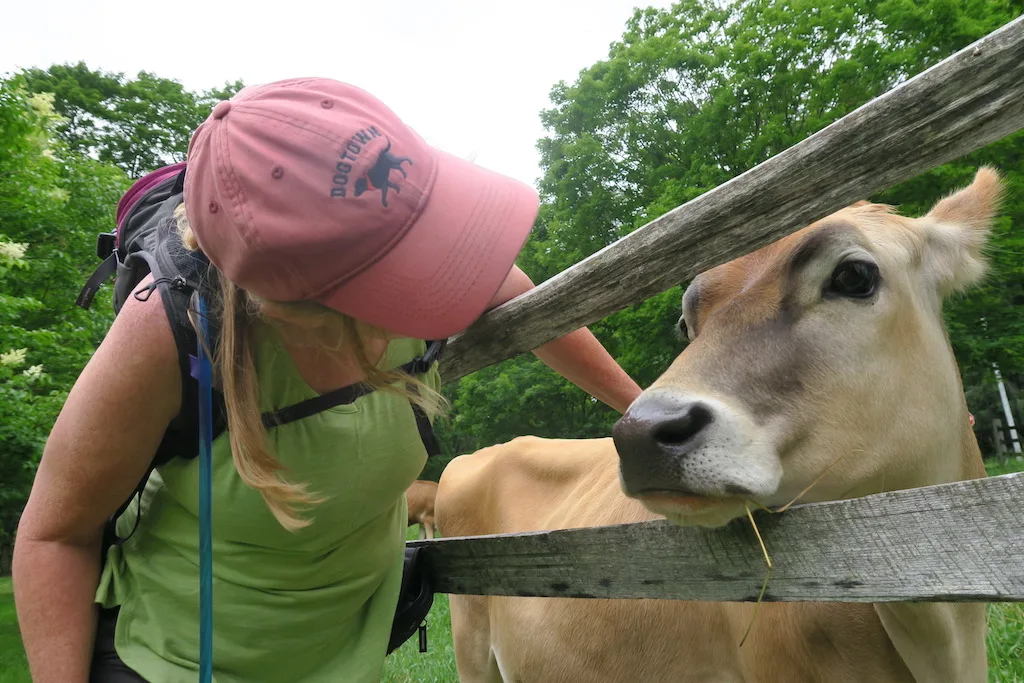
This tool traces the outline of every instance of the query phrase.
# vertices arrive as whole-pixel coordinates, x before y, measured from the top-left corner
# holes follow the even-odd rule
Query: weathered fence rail
[[[781,515],[754,515],[774,566],[764,600],[868,602],[904,601],[1024,601],[1024,477],[1023,473],[866,496],[853,500],[795,506]],[[427,546],[436,592],[482,595],[607,598],[648,598],[727,601],[756,601],[768,567],[747,519],[738,519],[721,529],[682,528],[663,521],[602,527],[410,542]]]
[[[446,382],[528,350],[690,279],[701,271],[753,251],[843,207],[1024,128],[1024,17],[1019,18],[758,166],[666,214],[488,314],[449,344],[440,370]]]
[[[449,381],[518,354],[649,297],[714,266],[753,251],[836,210],[1024,128],[1024,17],[1019,18],[780,154],[661,217],[492,312],[450,343],[441,374]],[[1024,473],[875,495],[853,500],[798,506],[780,515],[759,514],[759,528],[775,564],[765,601],[1024,601]],[[615,526],[411,542],[425,547],[438,592],[522,596],[748,601],[756,599],[767,568],[751,529],[743,519],[717,530],[680,528],[663,521]]]

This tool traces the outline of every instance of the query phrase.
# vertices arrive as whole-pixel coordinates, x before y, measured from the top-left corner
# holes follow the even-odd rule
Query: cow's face
[[[614,428],[623,491],[674,522],[717,527],[744,513],[744,500],[770,506],[786,504],[817,480],[801,501],[829,500],[964,478],[963,440],[971,436],[959,375],[943,325],[941,309],[943,297],[978,280],[984,271],[981,252],[997,203],[1001,183],[993,170],[981,169],[972,185],[939,203],[922,219],[899,217],[886,206],[860,202],[756,252],[699,275],[684,293],[681,324],[691,343],[662,376],[632,405]]]

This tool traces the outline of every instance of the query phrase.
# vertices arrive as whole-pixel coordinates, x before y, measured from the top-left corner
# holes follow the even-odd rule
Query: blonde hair
[[[221,386],[227,415],[227,428],[234,465],[244,483],[260,492],[273,515],[286,529],[297,530],[308,525],[310,520],[297,517],[295,505],[316,505],[322,498],[311,493],[306,484],[288,481],[283,475],[284,468],[272,452],[261,416],[259,382],[255,366],[254,333],[258,325],[265,324],[274,328],[287,339],[331,353],[349,350],[365,377],[364,382],[375,389],[397,393],[423,409],[432,419],[448,405],[442,396],[417,378],[398,371],[382,371],[370,360],[365,341],[369,338],[383,338],[383,331],[313,301],[280,302],[264,299],[242,289],[219,273],[220,299],[211,303],[221,322],[220,335],[213,354],[214,374]],[[196,251],[199,246],[185,212],[185,204],[180,204],[174,214],[183,244],[187,250]]]

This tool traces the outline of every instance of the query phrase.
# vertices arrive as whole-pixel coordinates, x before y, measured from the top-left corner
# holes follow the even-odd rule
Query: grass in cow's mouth
[[[744,500],[744,506],[747,517],[754,531],[763,554],[767,567],[767,571],[757,600],[748,625],[739,643],[739,647],[743,646],[755,622],[773,570],[773,565],[769,554],[750,509],[750,502],[771,514],[781,513],[787,510],[818,484],[831,469],[853,451],[848,451],[837,458],[829,465],[807,486],[790,501],[778,509],[773,510],[755,501]]]
[[[771,559],[752,514],[748,503],[746,500],[744,504],[747,517],[753,529],[761,548],[767,567],[767,571],[749,623],[739,643],[739,647],[743,646],[754,624],[768,584],[773,569],[773,565]]]

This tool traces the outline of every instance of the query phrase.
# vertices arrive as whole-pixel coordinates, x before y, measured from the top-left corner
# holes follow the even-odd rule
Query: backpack
[[[102,284],[114,275],[113,309],[117,315],[130,295],[144,301],[158,290],[175,339],[182,382],[182,407],[165,433],[150,466],[132,494],[109,519],[104,528],[102,550],[104,557],[110,546],[123,544],[134,532],[141,516],[141,495],[153,470],[176,457],[194,459],[199,453],[199,399],[197,335],[189,316],[195,294],[215,293],[217,273],[202,253],[184,248],[173,215],[182,201],[186,164],[182,162],[161,168],[137,180],[124,194],[117,205],[114,231],[98,235],[96,253],[101,262],[85,283],[75,303],[87,310]],[[419,554],[411,547],[406,552],[401,593],[388,654],[404,642],[419,628],[421,634],[421,652],[425,646],[423,620],[431,606],[433,591]],[[268,429],[308,417],[338,405],[351,403],[374,389],[359,382],[262,415],[263,425]],[[447,340],[429,341],[426,352],[397,369],[411,375],[425,374],[439,359]],[[441,452],[429,418],[420,407],[410,403],[428,458]],[[227,428],[223,394],[213,387],[212,436],[213,440]],[[140,512],[128,537],[119,538],[116,532],[116,522],[138,496]],[[215,345],[220,327],[216,312],[211,312],[208,321],[211,342]],[[136,291],[137,285],[151,273],[154,279],[149,285]]]

